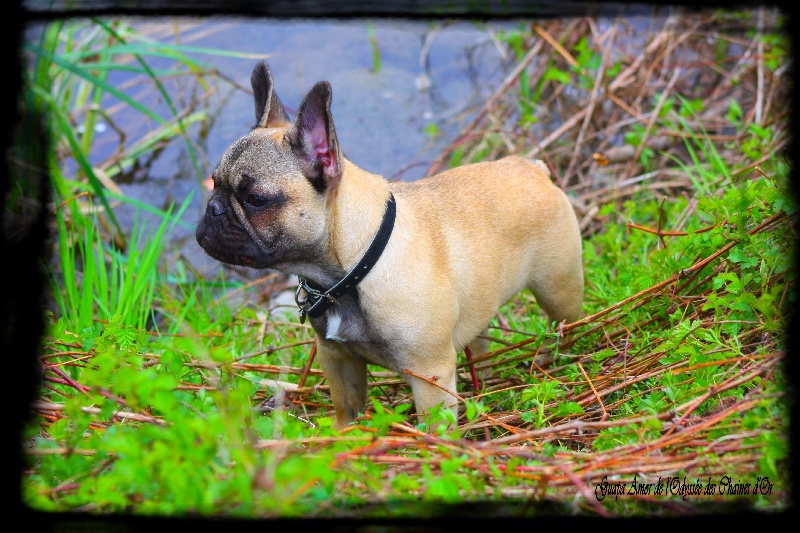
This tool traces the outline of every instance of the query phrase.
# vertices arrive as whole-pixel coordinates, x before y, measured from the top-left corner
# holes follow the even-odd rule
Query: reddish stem
[[[476,393],[479,389],[479,385],[475,368],[472,362],[472,355],[471,351],[469,347],[465,347],[464,350],[470,371],[473,386]]]

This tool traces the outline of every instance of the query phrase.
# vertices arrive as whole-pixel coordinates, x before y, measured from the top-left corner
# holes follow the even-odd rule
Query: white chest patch
[[[348,340],[340,336],[339,331],[341,324],[341,317],[333,311],[329,311],[327,319],[327,327],[325,336],[327,340],[332,340],[341,342],[345,342]]]

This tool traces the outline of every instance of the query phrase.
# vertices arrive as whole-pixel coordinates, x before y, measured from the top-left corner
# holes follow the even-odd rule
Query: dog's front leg
[[[419,417],[432,408],[440,404],[452,410],[457,420],[458,414],[458,398],[453,394],[456,394],[456,352],[453,346],[439,350],[437,355],[431,355],[416,357],[417,361],[408,368],[410,372],[405,376],[412,389],[416,411]]]
[[[354,356],[341,344],[323,339],[318,337],[318,344],[317,355],[322,370],[330,386],[331,396],[335,411],[334,429],[340,430],[355,419],[365,409],[367,393],[367,366],[364,360]]]

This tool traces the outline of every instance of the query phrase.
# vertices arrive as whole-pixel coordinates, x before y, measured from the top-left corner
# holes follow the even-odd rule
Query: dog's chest
[[[317,332],[322,335],[325,339],[342,343],[362,343],[368,340],[365,321],[362,315],[351,313],[345,313],[335,307],[333,307],[326,312],[322,318],[324,322]]]
[[[394,366],[386,354],[385,343],[373,329],[363,314],[357,302],[348,300],[341,301],[339,305],[332,306],[320,317],[310,321],[318,336],[341,344],[351,353],[366,360],[371,363],[390,368]]]

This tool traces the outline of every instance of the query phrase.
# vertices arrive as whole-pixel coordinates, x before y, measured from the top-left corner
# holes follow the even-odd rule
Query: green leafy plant
[[[378,45],[377,39],[374,28],[371,23],[367,22],[367,34],[370,44],[372,55],[372,72],[376,73],[380,72],[381,68],[381,56],[380,49]]]

